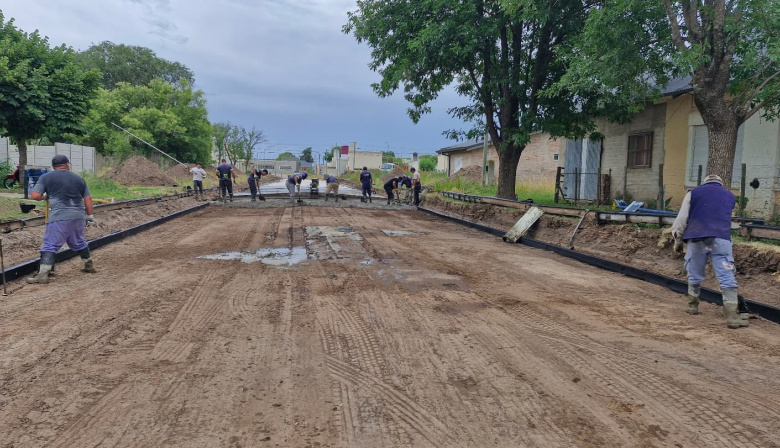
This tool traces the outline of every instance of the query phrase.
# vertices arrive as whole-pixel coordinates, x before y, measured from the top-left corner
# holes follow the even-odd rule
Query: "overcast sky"
[[[316,153],[354,140],[362,150],[392,150],[398,155],[433,153],[440,148],[455,143],[441,135],[444,130],[465,128],[463,124],[447,116],[447,108],[464,102],[453,93],[444,94],[433,106],[433,114],[425,115],[416,126],[406,115],[407,104],[401,94],[380,100],[369,86],[379,80],[379,75],[369,70],[370,49],[340,31],[347,20],[347,12],[356,8],[354,0],[4,0],[0,7],[6,19],[14,18],[19,29],[30,32],[37,29],[55,45],[64,43],[79,51],[102,41],[149,47],[160,57],[185,64],[195,73],[197,87],[206,93],[211,122],[227,121],[250,128],[254,126],[263,131],[269,141],[259,149],[265,148],[268,156],[288,150],[296,154],[310,145]]]

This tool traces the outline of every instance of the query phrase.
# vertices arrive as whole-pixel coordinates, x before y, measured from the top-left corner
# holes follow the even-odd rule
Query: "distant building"
[[[348,171],[360,171],[364,167],[371,169],[379,169],[382,163],[382,152],[358,151],[356,142],[350,142],[349,145],[342,146],[333,150],[333,158],[324,168],[325,173],[338,175]]]

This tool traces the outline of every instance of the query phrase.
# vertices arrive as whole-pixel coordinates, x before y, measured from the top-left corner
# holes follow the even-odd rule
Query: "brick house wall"
[[[517,179],[542,179],[554,183],[558,161],[555,156],[561,160],[565,141],[561,139],[551,139],[547,133],[538,133],[531,136],[531,140],[524,150],[519,161],[516,175]],[[482,144],[472,148],[448,153],[450,157],[450,171],[452,175],[459,169],[471,166],[482,166],[483,149]],[[492,162],[494,166],[494,182],[497,182],[500,163],[495,148],[491,145],[488,150],[488,165]]]

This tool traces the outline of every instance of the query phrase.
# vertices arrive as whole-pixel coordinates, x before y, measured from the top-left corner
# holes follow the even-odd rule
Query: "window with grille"
[[[629,135],[628,156],[627,166],[630,167],[651,167],[651,160],[653,136],[652,132],[639,134]]]

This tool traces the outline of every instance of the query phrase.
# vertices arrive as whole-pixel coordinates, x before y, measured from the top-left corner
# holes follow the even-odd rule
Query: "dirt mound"
[[[474,182],[482,182],[482,175],[481,166],[473,165],[463,168],[455,173],[452,177],[465,178]]]
[[[395,178],[400,176],[404,174],[404,171],[400,168],[396,167],[394,170],[381,177],[382,183],[386,183],[388,181],[392,178]]]
[[[178,184],[166,174],[162,172],[154,163],[143,157],[134,157],[127,160],[118,167],[109,171],[105,176],[124,185],[137,186],[178,186]]]
[[[190,177],[190,169],[194,167],[194,164],[183,165],[178,163],[177,165],[169,169],[166,173],[170,178],[175,179],[181,179]]]

